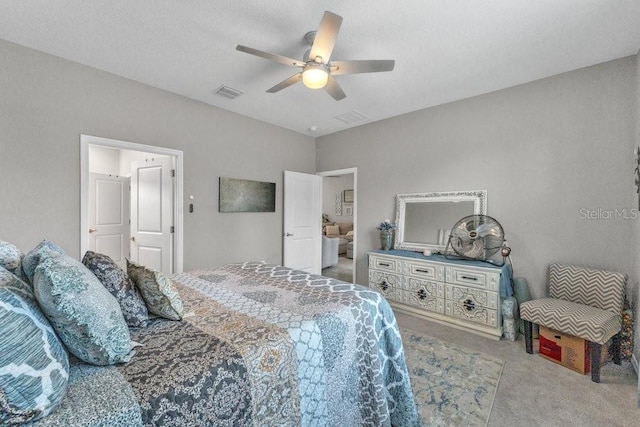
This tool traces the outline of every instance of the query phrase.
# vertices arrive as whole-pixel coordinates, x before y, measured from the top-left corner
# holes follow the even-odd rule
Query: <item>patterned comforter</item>
[[[36,425],[95,426],[173,425],[178,426],[419,426],[398,326],[390,306],[379,294],[365,287],[264,263],[228,264],[218,269],[177,274],[172,277],[178,288],[187,314],[182,322],[154,319],[148,327],[131,330],[132,340],[141,344],[130,363],[100,368],[73,361],[68,392],[60,407]]]

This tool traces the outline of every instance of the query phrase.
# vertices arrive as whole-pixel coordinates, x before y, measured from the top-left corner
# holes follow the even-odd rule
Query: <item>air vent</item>
[[[243,94],[243,92],[225,85],[222,85],[217,89],[215,93],[221,96],[223,96],[230,99],[234,99]]]
[[[336,119],[346,124],[350,124],[356,122],[367,119],[367,117],[361,113],[355,110],[353,110],[353,111],[335,116],[333,117]]]

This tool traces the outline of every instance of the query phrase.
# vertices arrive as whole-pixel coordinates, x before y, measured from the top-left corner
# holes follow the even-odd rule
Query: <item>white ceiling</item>
[[[0,38],[45,52],[308,135],[319,136],[420,109],[492,91],[637,53],[640,48],[640,0],[349,0],[305,1],[297,0],[251,1],[229,0],[0,0]],[[234,50],[237,43],[300,60],[307,47],[302,38],[306,32],[316,29],[325,9],[344,17],[332,59],[396,59],[395,71],[383,73],[335,76],[348,98],[337,102],[322,90],[310,90],[300,83],[271,95],[264,91],[295,73],[296,69]],[[232,101],[214,93],[223,84],[244,93]],[[356,111],[366,119],[347,125],[334,117]]]

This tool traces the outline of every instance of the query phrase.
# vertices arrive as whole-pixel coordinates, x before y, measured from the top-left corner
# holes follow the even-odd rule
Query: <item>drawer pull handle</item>
[[[475,307],[475,303],[470,299],[466,299],[463,303],[464,308],[468,311],[472,311]]]
[[[430,271],[431,270],[421,269],[417,269],[414,271],[425,273],[429,273]]]
[[[379,284],[379,288],[384,291],[388,290],[390,287],[386,280],[384,280]]]
[[[419,299],[422,300],[426,299],[428,295],[426,291],[423,289],[421,289],[416,292],[416,293]]]
[[[390,264],[388,263],[379,263],[379,265],[386,267],[390,267]]]
[[[469,280],[477,281],[478,279],[477,277],[463,276],[461,276],[462,279]]]

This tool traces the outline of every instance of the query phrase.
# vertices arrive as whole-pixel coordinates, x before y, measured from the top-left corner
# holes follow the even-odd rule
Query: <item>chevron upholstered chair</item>
[[[587,340],[589,344],[591,364],[591,377],[593,382],[600,382],[600,364],[602,347],[612,337],[613,362],[620,365],[620,344],[621,316],[623,308],[627,276],[620,273],[589,268],[557,264],[551,264],[549,271],[549,289],[550,297],[528,301],[520,304],[520,316],[524,320],[526,352],[533,355],[532,334],[532,323]]]

